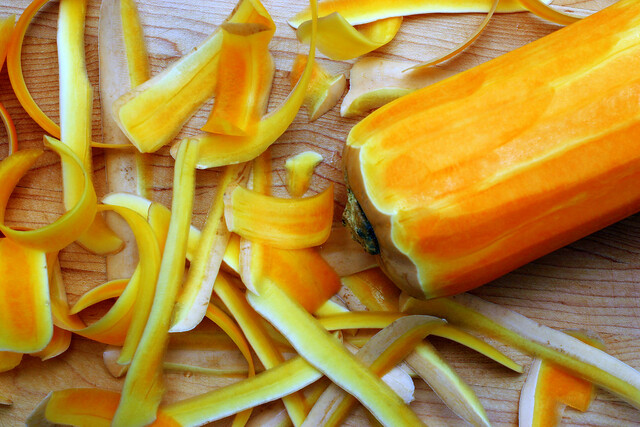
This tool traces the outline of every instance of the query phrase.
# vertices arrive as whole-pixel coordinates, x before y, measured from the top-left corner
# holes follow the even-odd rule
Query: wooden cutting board
[[[585,328],[600,334],[611,354],[640,370],[640,215],[636,215],[521,268],[474,293],[557,329]],[[119,390],[123,380],[111,378],[102,364],[103,345],[75,337],[68,352],[47,362],[27,356],[16,370],[0,374],[0,389],[12,395],[14,405],[0,408],[0,426],[20,425],[48,391],[73,387],[97,387]],[[190,1],[138,0],[154,74],[198,45],[233,9],[233,0],[194,0]],[[306,112],[301,112],[293,125],[273,148],[276,187],[282,190],[283,162],[289,155],[312,148],[325,158],[313,177],[312,192],[320,191],[331,181],[336,183],[336,212],[341,213],[345,199],[340,153],[347,133],[358,120],[340,118],[338,106],[313,123],[308,123]],[[519,393],[525,379],[456,344],[437,339],[432,340],[459,373],[474,388],[494,425],[516,425]],[[478,14],[407,17],[396,39],[372,55],[413,62],[426,60],[459,43],[483,18]],[[57,1],[50,1],[37,16],[25,39],[23,62],[25,77],[35,99],[46,113],[58,121],[58,99],[56,39]],[[36,227],[53,221],[62,212],[60,171],[57,157],[48,152],[14,192],[7,217],[14,224]],[[526,13],[496,16],[480,39],[466,52],[443,65],[447,69],[464,70],[555,31],[558,27]],[[289,71],[296,54],[307,52],[307,47],[299,44],[285,20],[306,5],[303,0],[264,0],[278,27],[271,46],[277,68],[270,108],[280,103],[289,92]],[[106,280],[104,257],[91,255],[75,244],[62,251],[60,258],[71,304],[83,293]],[[640,413],[602,389],[586,415],[567,409],[564,422],[571,425],[640,425]],[[12,92],[5,70],[0,75],[0,101],[6,106],[16,123],[21,147],[41,147],[43,131],[25,114]],[[100,140],[97,39],[99,0],[89,0],[86,34],[87,67],[95,87],[94,140]],[[236,380],[168,373],[166,401],[172,401],[203,392]],[[458,425],[461,421],[419,380],[413,407],[431,425]],[[153,155],[154,199],[170,206],[173,162],[166,148]],[[201,227],[217,177],[217,171],[199,171],[194,223]],[[598,10],[614,0],[567,0],[555,2],[577,12]],[[95,177],[98,194],[105,194],[104,151],[94,150]],[[22,13],[29,0],[0,0],[0,16]],[[208,115],[211,101],[185,127],[181,135],[195,134]],[[352,62],[332,61],[320,56],[320,63],[332,72],[347,72]],[[367,425],[366,415],[360,409],[348,420],[347,425]],[[517,360],[528,365],[530,358],[506,349]],[[7,155],[6,137],[1,133],[0,156]]]

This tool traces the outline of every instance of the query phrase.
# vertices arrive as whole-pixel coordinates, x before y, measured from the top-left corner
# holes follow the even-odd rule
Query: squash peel
[[[313,71],[304,103],[307,109],[310,121],[314,121],[335,106],[342,95],[346,85],[346,79],[344,74],[331,75],[316,61],[313,67]],[[307,57],[303,55],[298,55],[294,63],[290,77],[292,87],[298,81],[306,65]]]
[[[403,17],[389,17],[374,22],[360,25],[358,29],[352,25],[337,12],[318,19],[317,49],[332,60],[349,60],[373,51],[389,43],[396,35],[403,21]],[[311,22],[307,21],[300,24],[297,30],[297,39],[304,43],[308,43],[311,35]]]
[[[285,169],[287,173],[286,183],[289,194],[293,197],[302,197],[309,187],[315,168],[323,159],[321,155],[312,151],[307,151],[298,154],[287,159],[285,163]]]

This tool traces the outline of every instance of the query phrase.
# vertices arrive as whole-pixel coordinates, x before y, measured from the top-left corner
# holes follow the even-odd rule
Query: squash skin
[[[623,0],[592,16],[522,48],[439,83],[399,99],[373,113],[351,130],[343,155],[347,183],[370,222],[380,245],[380,266],[402,290],[417,298],[432,298],[464,292],[488,282],[516,268],[598,230],[640,210],[640,147],[636,142],[640,136],[640,79],[636,71],[640,65],[640,2]]]

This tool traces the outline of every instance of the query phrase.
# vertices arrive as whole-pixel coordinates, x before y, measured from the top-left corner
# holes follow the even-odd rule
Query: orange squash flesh
[[[344,153],[348,183],[376,233],[380,247],[382,267],[399,286],[416,297],[428,298],[459,293],[486,283],[530,261],[640,210],[640,151],[636,142],[640,132],[639,77],[640,3],[624,0],[594,15],[513,52],[393,102],[375,112],[351,130]]]

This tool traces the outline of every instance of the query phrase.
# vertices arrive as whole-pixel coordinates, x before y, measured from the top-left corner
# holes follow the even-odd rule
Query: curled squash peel
[[[640,130],[638,97],[640,84],[636,71],[637,65],[640,3],[623,1],[542,39],[475,68],[404,97],[376,111],[351,130],[344,153],[348,185],[355,196],[351,207],[362,210],[376,237],[383,269],[404,291],[423,299],[458,293],[482,285],[522,265],[640,210],[640,192],[635,184],[640,176],[640,151],[634,142]]]

